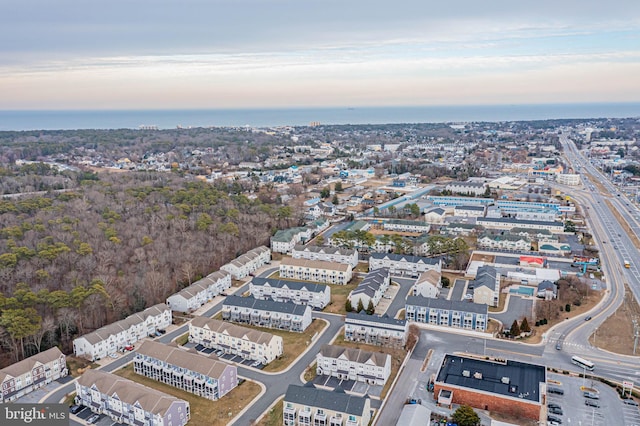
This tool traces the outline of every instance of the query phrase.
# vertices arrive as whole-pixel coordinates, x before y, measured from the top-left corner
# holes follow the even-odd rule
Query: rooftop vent
[[[501,382],[504,384],[509,384],[510,382],[510,378],[505,376],[501,378]]]
[[[481,380],[482,378],[482,373],[480,372],[475,372],[473,376],[476,379]]]
[[[470,377],[470,371],[468,370],[463,370],[462,372],[462,376],[466,377]]]

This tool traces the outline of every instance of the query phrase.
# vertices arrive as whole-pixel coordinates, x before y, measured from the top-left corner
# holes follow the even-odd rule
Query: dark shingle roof
[[[552,221],[545,221],[525,220],[521,220],[510,218],[494,218],[485,217],[481,218],[477,218],[477,222],[508,223],[515,224],[513,225],[522,224],[544,226],[555,226],[560,227],[564,226],[562,222]]]
[[[420,296],[408,296],[406,303],[407,306],[420,306],[430,308],[468,312],[483,314],[488,314],[488,306],[484,304],[477,304],[469,302],[432,298],[428,298]]]
[[[223,304],[225,306],[232,306],[245,307],[265,311],[272,311],[291,314],[294,315],[304,315],[307,309],[312,310],[308,305],[297,305],[293,303],[285,302],[278,302],[270,300],[259,300],[252,297],[243,297],[232,295],[231,296],[227,296]]]
[[[327,285],[319,284],[315,283],[294,281],[273,279],[268,278],[254,277],[251,281],[253,285],[259,286],[263,286],[268,283],[270,287],[275,288],[281,288],[286,287],[293,290],[299,290],[306,289],[310,292],[322,292],[326,291]]]
[[[440,258],[428,258],[424,257],[407,255],[403,255],[392,253],[372,253],[370,257],[377,259],[383,259],[386,257],[392,261],[400,261],[403,259],[407,262],[414,263],[423,262],[421,263],[433,265],[440,263]]]
[[[351,322],[348,320],[362,321],[366,321],[381,324],[387,324],[395,326],[399,326],[404,327],[407,321],[393,318],[386,316],[387,315],[382,316],[370,315],[352,312],[348,312],[346,315],[346,322]]]
[[[359,416],[363,416],[366,405],[367,398],[351,395],[338,391],[329,391],[316,388],[312,386],[302,386],[290,384],[285,395],[284,401],[312,407],[316,407],[343,413]]]

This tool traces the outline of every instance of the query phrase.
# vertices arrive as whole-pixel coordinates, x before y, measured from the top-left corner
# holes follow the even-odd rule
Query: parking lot
[[[321,375],[315,377],[313,381],[314,384],[334,389],[339,386],[344,390],[347,391],[362,395],[367,394],[373,397],[380,397],[383,387],[378,385],[371,385],[353,380],[343,380],[327,375]]]
[[[245,359],[237,355],[231,354],[225,354],[223,351],[210,348],[207,348],[200,344],[196,345],[192,343],[188,343],[184,346],[188,348],[193,348],[204,355],[209,355],[213,353],[220,359],[231,362],[248,367],[260,369],[264,368],[263,364],[257,361],[249,359]]]

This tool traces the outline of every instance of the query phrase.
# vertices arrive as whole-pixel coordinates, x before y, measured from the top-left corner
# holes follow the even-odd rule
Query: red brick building
[[[513,416],[530,418],[536,420],[540,419],[542,409],[544,405],[546,388],[546,370],[544,366],[513,361],[494,361],[450,355],[446,355],[438,373],[434,385],[434,395],[440,404],[446,405],[455,404],[468,405],[479,409],[500,412]]]

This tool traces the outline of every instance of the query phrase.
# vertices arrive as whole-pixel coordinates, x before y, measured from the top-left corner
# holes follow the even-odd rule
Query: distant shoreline
[[[127,110],[62,110],[56,111],[0,110],[0,131],[107,129],[137,129],[143,125],[166,129],[197,127],[245,127],[306,126],[313,122],[322,125],[377,125],[390,124],[492,122],[552,120],[562,119],[640,118],[640,102],[630,103],[597,103],[565,104],[446,106],[370,107],[303,108],[259,109]]]

